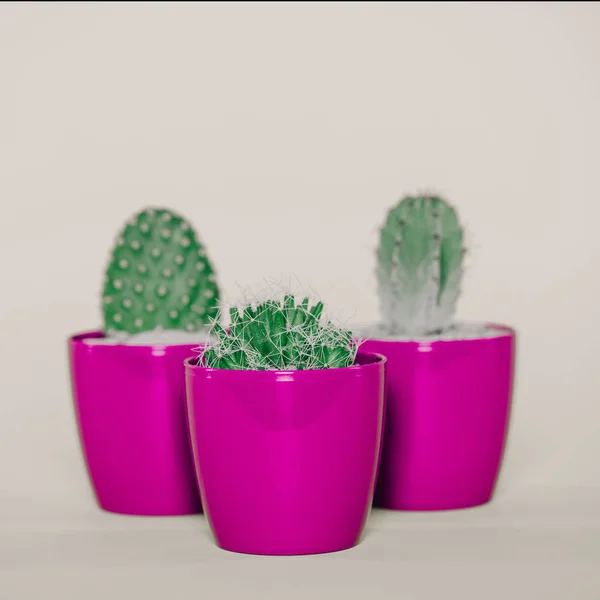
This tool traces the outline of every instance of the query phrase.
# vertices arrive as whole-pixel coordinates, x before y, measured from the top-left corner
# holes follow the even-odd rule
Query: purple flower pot
[[[111,512],[133,515],[182,515],[202,512],[190,450],[185,408],[185,375],[183,363],[198,345],[149,346],[85,344],[84,339],[104,337],[101,332],[88,332],[69,338],[69,349],[72,385],[80,440],[92,485],[101,508]]]
[[[299,371],[254,371],[209,369],[186,362],[187,407],[193,453],[204,511],[218,547],[229,551],[265,555],[292,555],[326,553],[351,548],[358,543],[372,505],[381,447],[385,400],[385,358],[379,355],[359,353],[355,365],[347,368]]]
[[[429,342],[366,340],[360,348],[365,351],[381,353],[387,357],[386,378],[387,390],[386,421],[380,469],[374,505],[387,509],[425,511],[457,509],[482,505],[491,499],[501,464],[507,431],[512,392],[515,332],[506,326],[490,325],[499,330],[497,337]]]

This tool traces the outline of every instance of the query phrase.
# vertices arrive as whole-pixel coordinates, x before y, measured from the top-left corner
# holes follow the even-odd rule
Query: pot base
[[[301,548],[279,548],[281,547],[263,548],[259,547],[242,549],[234,547],[227,547],[226,545],[216,544],[221,550],[232,553],[250,556],[307,556],[333,554],[351,549],[357,546],[358,542],[351,544],[338,545],[327,547]]]
[[[378,501],[376,497],[374,501],[373,506],[378,509],[395,511],[412,512],[450,512],[471,509],[487,505],[493,500],[493,495],[485,499],[468,502],[452,503],[448,503],[441,501],[437,503],[405,502],[390,502],[389,499]]]
[[[182,517],[202,514],[201,506],[197,505],[192,508],[173,507],[162,510],[154,508],[145,509],[143,508],[123,508],[122,506],[109,508],[97,502],[97,505],[100,510],[107,513],[115,515],[120,515],[128,517]]]

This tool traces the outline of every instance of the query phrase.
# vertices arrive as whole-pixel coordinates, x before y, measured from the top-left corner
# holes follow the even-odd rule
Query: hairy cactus
[[[111,254],[103,290],[103,305],[104,329],[110,335],[121,333],[132,334],[153,330],[179,330],[198,331],[217,314],[219,291],[212,266],[192,226],[180,216],[170,210],[149,208],[134,215],[120,233]]]
[[[308,297],[297,303],[293,295],[286,295],[282,301],[272,300],[264,301],[254,308],[249,304],[242,308],[231,307],[229,331],[215,321],[213,328],[214,341],[208,344],[199,358],[199,364],[212,368],[242,370],[301,370],[338,368],[351,366],[355,359],[357,344],[350,331],[337,327],[329,321],[322,324],[323,303],[319,302],[310,307]]]
[[[377,282],[384,327],[392,335],[428,335],[442,333],[452,324],[460,291],[463,271],[463,231],[454,208],[443,199],[435,196],[406,196],[389,213],[381,232],[380,243],[377,253]]]

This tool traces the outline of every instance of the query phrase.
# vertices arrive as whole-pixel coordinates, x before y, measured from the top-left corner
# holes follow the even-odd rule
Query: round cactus
[[[311,306],[309,298],[305,297],[299,302],[291,295],[286,295],[283,299],[275,298],[267,300],[255,306],[248,304],[230,309],[231,322],[228,330],[215,321],[213,328],[214,339],[205,346],[203,353],[199,358],[199,364],[212,368],[240,370],[303,370],[341,368],[350,366],[354,363],[359,341],[354,339],[350,331],[337,326],[330,321],[322,319],[324,305],[320,301]]]
[[[149,208],[134,215],[120,233],[111,254],[103,290],[103,306],[104,328],[108,335],[114,335],[120,332],[130,334],[153,330],[175,330],[198,331],[218,313],[219,292],[213,268],[192,226],[183,218],[170,210]]]
[[[385,328],[390,334],[405,335],[423,335],[436,334],[445,330],[452,324],[460,291],[463,271],[463,231],[454,208],[443,199],[436,196],[406,196],[389,213],[381,232],[380,243],[377,253],[378,262],[377,271],[378,290]]]

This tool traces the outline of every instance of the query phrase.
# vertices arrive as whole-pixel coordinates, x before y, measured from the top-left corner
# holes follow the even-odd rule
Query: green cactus
[[[163,208],[149,208],[134,215],[120,233],[111,254],[103,290],[103,307],[104,329],[109,336],[120,333],[133,334],[153,330],[175,330],[198,331],[216,315],[218,310],[219,292],[213,268],[192,226],[178,214]]]
[[[292,295],[286,295],[282,301],[267,300],[254,308],[249,304],[242,308],[231,308],[229,331],[215,321],[213,328],[214,341],[208,343],[199,358],[199,364],[212,368],[242,370],[302,370],[350,367],[355,359],[357,344],[350,331],[337,327],[329,321],[320,324],[324,303],[318,302],[311,307],[307,297],[298,304]]]
[[[391,210],[381,231],[380,244],[377,251],[377,278],[379,298],[385,328],[391,335],[428,335],[439,334],[452,325],[460,292],[463,270],[463,231],[455,209],[441,197],[428,196],[406,196]]]

